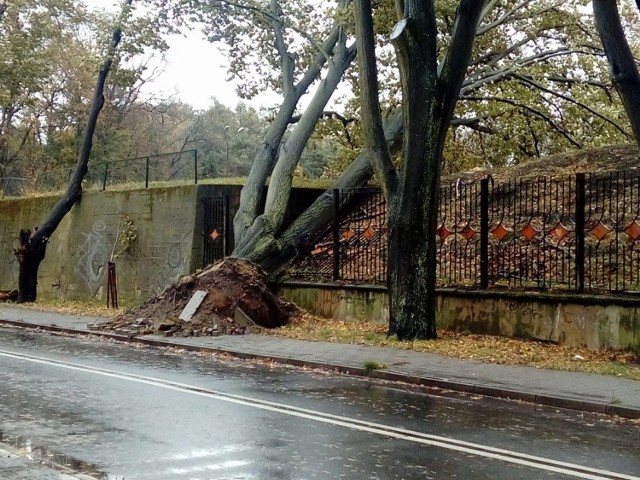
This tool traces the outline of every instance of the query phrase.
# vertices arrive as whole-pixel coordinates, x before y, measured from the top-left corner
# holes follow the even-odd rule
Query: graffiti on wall
[[[528,319],[535,323],[543,320],[543,316],[539,309],[530,303],[512,301],[508,303],[509,311],[519,313],[523,319]]]
[[[322,293],[322,311],[328,313],[332,312],[343,305],[347,312],[356,317],[366,317],[371,312],[376,299],[368,295],[354,294],[347,292],[341,292],[339,293],[335,291],[323,290]]]
[[[77,259],[74,270],[84,281],[89,290],[93,293],[102,283],[104,275],[106,262],[108,260],[109,250],[106,240],[106,225],[102,220],[98,220],[93,225],[90,233],[82,232],[81,234],[84,240],[80,245],[77,254]]]
[[[188,260],[191,247],[191,233],[187,233],[180,239],[154,243],[151,248],[152,252],[151,258],[156,262],[156,272],[150,280],[153,289],[157,294],[174,283],[181,276],[188,273]]]

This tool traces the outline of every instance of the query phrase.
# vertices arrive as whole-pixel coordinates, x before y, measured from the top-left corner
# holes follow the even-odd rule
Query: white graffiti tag
[[[85,238],[84,242],[80,245],[78,252],[78,260],[75,267],[75,272],[79,274],[87,283],[88,288],[92,290],[101,283],[104,273],[104,266],[108,256],[103,233],[106,229],[106,225],[101,221],[96,221],[93,226],[91,233],[81,233]]]

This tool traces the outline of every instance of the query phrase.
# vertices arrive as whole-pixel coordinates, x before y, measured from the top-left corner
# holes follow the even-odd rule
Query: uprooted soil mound
[[[287,324],[291,316],[299,311],[296,306],[281,299],[272,293],[267,284],[267,277],[260,267],[245,260],[228,258],[223,261],[195,274],[182,277],[172,286],[156,297],[116,318],[96,326],[97,329],[115,331],[122,334],[134,335],[143,334],[161,334],[167,336],[209,336],[227,334],[241,334],[261,328],[274,328]],[[200,290],[206,292],[206,296],[189,321],[179,319],[181,314],[195,292]]]

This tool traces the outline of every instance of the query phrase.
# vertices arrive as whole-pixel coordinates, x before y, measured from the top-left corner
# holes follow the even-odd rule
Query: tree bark
[[[631,125],[636,141],[640,146],[640,75],[632,53],[625,36],[620,17],[616,0],[593,0],[593,7],[596,27],[601,40],[609,63],[612,80],[623,103]]]
[[[20,241],[15,253],[19,263],[19,284],[18,303],[36,301],[37,291],[37,276],[40,264],[45,257],[46,247],[50,237],[76,202],[80,200],[82,193],[82,181],[88,170],[88,163],[92,148],[94,135],[99,115],[104,105],[104,91],[106,80],[113,64],[115,54],[122,37],[122,22],[128,12],[133,0],[125,0],[122,5],[122,11],[121,18],[113,33],[107,57],[99,72],[93,96],[82,145],[75,168],[64,195],[55,205],[41,226],[33,231],[25,230],[20,231]]]
[[[345,39],[342,38],[325,76],[320,83],[313,97],[300,120],[282,148],[276,165],[273,170],[267,194],[264,217],[274,231],[278,233],[284,219],[289,200],[293,174],[306,145],[323,113],[325,107],[340,83],[344,73],[356,56],[356,48],[346,48]]]
[[[39,266],[45,255],[46,243],[42,243],[32,246],[30,241],[32,233],[29,229],[20,231],[19,240],[19,245],[14,252],[19,262],[19,279],[17,303],[32,302],[36,300],[37,294],[37,275]]]
[[[325,76],[320,83],[313,98],[290,136],[282,147],[276,158],[267,192],[264,213],[256,217],[249,223],[252,215],[236,216],[236,220],[243,218],[236,226],[236,244],[232,255],[259,263],[263,259],[270,255],[277,255],[281,247],[279,236],[289,200],[293,174],[304,148],[323,114],[324,108],[339,84],[344,73],[355,57],[355,48],[346,46],[346,36],[340,28],[333,57]],[[258,190],[254,188],[252,203],[257,208],[258,198]],[[246,186],[241,197],[241,211],[244,203],[250,199],[248,195],[243,197]],[[264,166],[254,165],[253,169],[264,171]],[[257,186],[257,182],[251,182]]]

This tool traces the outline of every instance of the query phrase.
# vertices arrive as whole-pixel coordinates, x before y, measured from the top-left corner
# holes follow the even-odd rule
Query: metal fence
[[[185,150],[180,151],[105,162],[90,163],[88,170],[83,182],[87,188],[103,190],[122,185],[131,185],[148,187],[154,183],[180,182],[197,184],[202,175],[202,171],[198,164],[198,155],[197,150]],[[20,196],[24,196],[34,193],[42,193],[62,191],[66,188],[75,167],[62,166],[35,173],[28,179],[10,176],[0,178],[0,198]]]
[[[581,174],[557,178],[544,177],[498,181],[489,178],[473,181],[457,180],[441,187],[437,237],[437,279],[440,287],[513,288],[583,292],[640,292],[640,171]],[[384,284],[387,272],[387,244],[386,211],[382,194],[376,190],[341,190],[334,193],[336,214],[334,224],[319,239],[313,251],[295,264],[288,275],[290,279],[317,281],[342,281],[349,283]]]
[[[198,184],[198,159],[197,150],[184,150],[175,152],[137,157],[131,159],[107,162],[91,167],[87,179],[89,183],[100,184],[103,191],[109,186],[127,184],[143,184],[147,189],[151,183],[188,181]]]
[[[312,251],[306,256],[298,260],[287,273],[287,278],[307,281],[340,281],[348,283],[385,284],[387,272],[387,254],[386,205],[382,193],[376,188],[361,188],[357,189],[334,190],[334,220],[331,226],[321,234]]]

